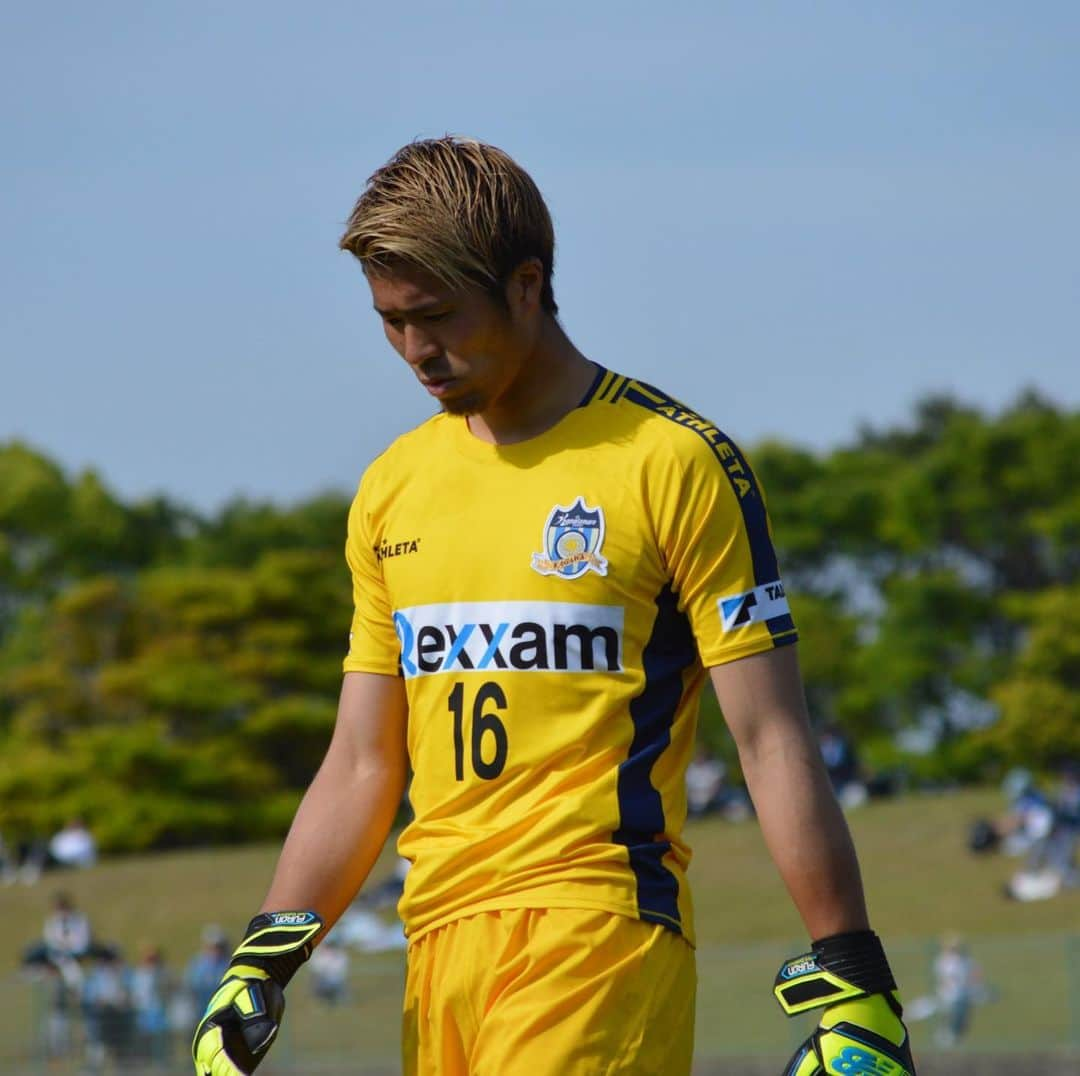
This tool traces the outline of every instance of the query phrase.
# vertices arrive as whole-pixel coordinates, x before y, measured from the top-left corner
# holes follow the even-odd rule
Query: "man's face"
[[[535,318],[530,317],[532,303],[519,301],[527,293],[516,289],[510,296],[510,310],[501,307],[481,289],[453,290],[422,270],[402,267],[393,272],[368,275],[374,307],[381,318],[388,341],[445,411],[454,414],[474,414],[486,410],[505,393],[521,371],[534,341]]]

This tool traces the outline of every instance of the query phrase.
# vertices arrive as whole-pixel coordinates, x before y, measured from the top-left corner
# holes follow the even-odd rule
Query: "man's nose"
[[[424,331],[422,327],[407,324],[404,331],[404,358],[412,366],[418,366],[441,353],[441,349],[431,334]]]

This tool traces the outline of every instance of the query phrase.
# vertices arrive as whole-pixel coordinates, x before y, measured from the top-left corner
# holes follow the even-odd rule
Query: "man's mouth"
[[[457,383],[458,378],[450,377],[434,377],[422,379],[422,383],[431,395],[439,397],[452,390]]]

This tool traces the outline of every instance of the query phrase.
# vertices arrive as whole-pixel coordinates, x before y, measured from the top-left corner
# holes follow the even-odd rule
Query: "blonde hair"
[[[347,222],[338,247],[355,255],[368,273],[387,272],[402,264],[419,267],[454,289],[479,285],[501,302],[506,302],[503,290],[512,272],[527,258],[537,257],[543,266],[542,309],[553,315],[558,313],[551,282],[554,262],[554,234],[551,218],[540,191],[529,175],[501,149],[470,139],[448,136],[408,143],[370,177]]]

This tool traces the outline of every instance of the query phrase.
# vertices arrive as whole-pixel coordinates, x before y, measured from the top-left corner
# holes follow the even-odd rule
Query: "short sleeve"
[[[394,626],[392,609],[382,572],[375,553],[376,543],[370,538],[372,531],[370,513],[366,506],[365,487],[363,481],[350,508],[345,552],[352,579],[354,610],[349,638],[349,649],[343,664],[344,672],[369,672],[393,675],[399,674],[399,646]]]
[[[699,436],[687,433],[664,486],[658,523],[658,538],[680,606],[688,618],[704,666],[714,666],[797,641],[797,635],[780,575],[762,489],[741,451],[719,431],[712,427]]]

